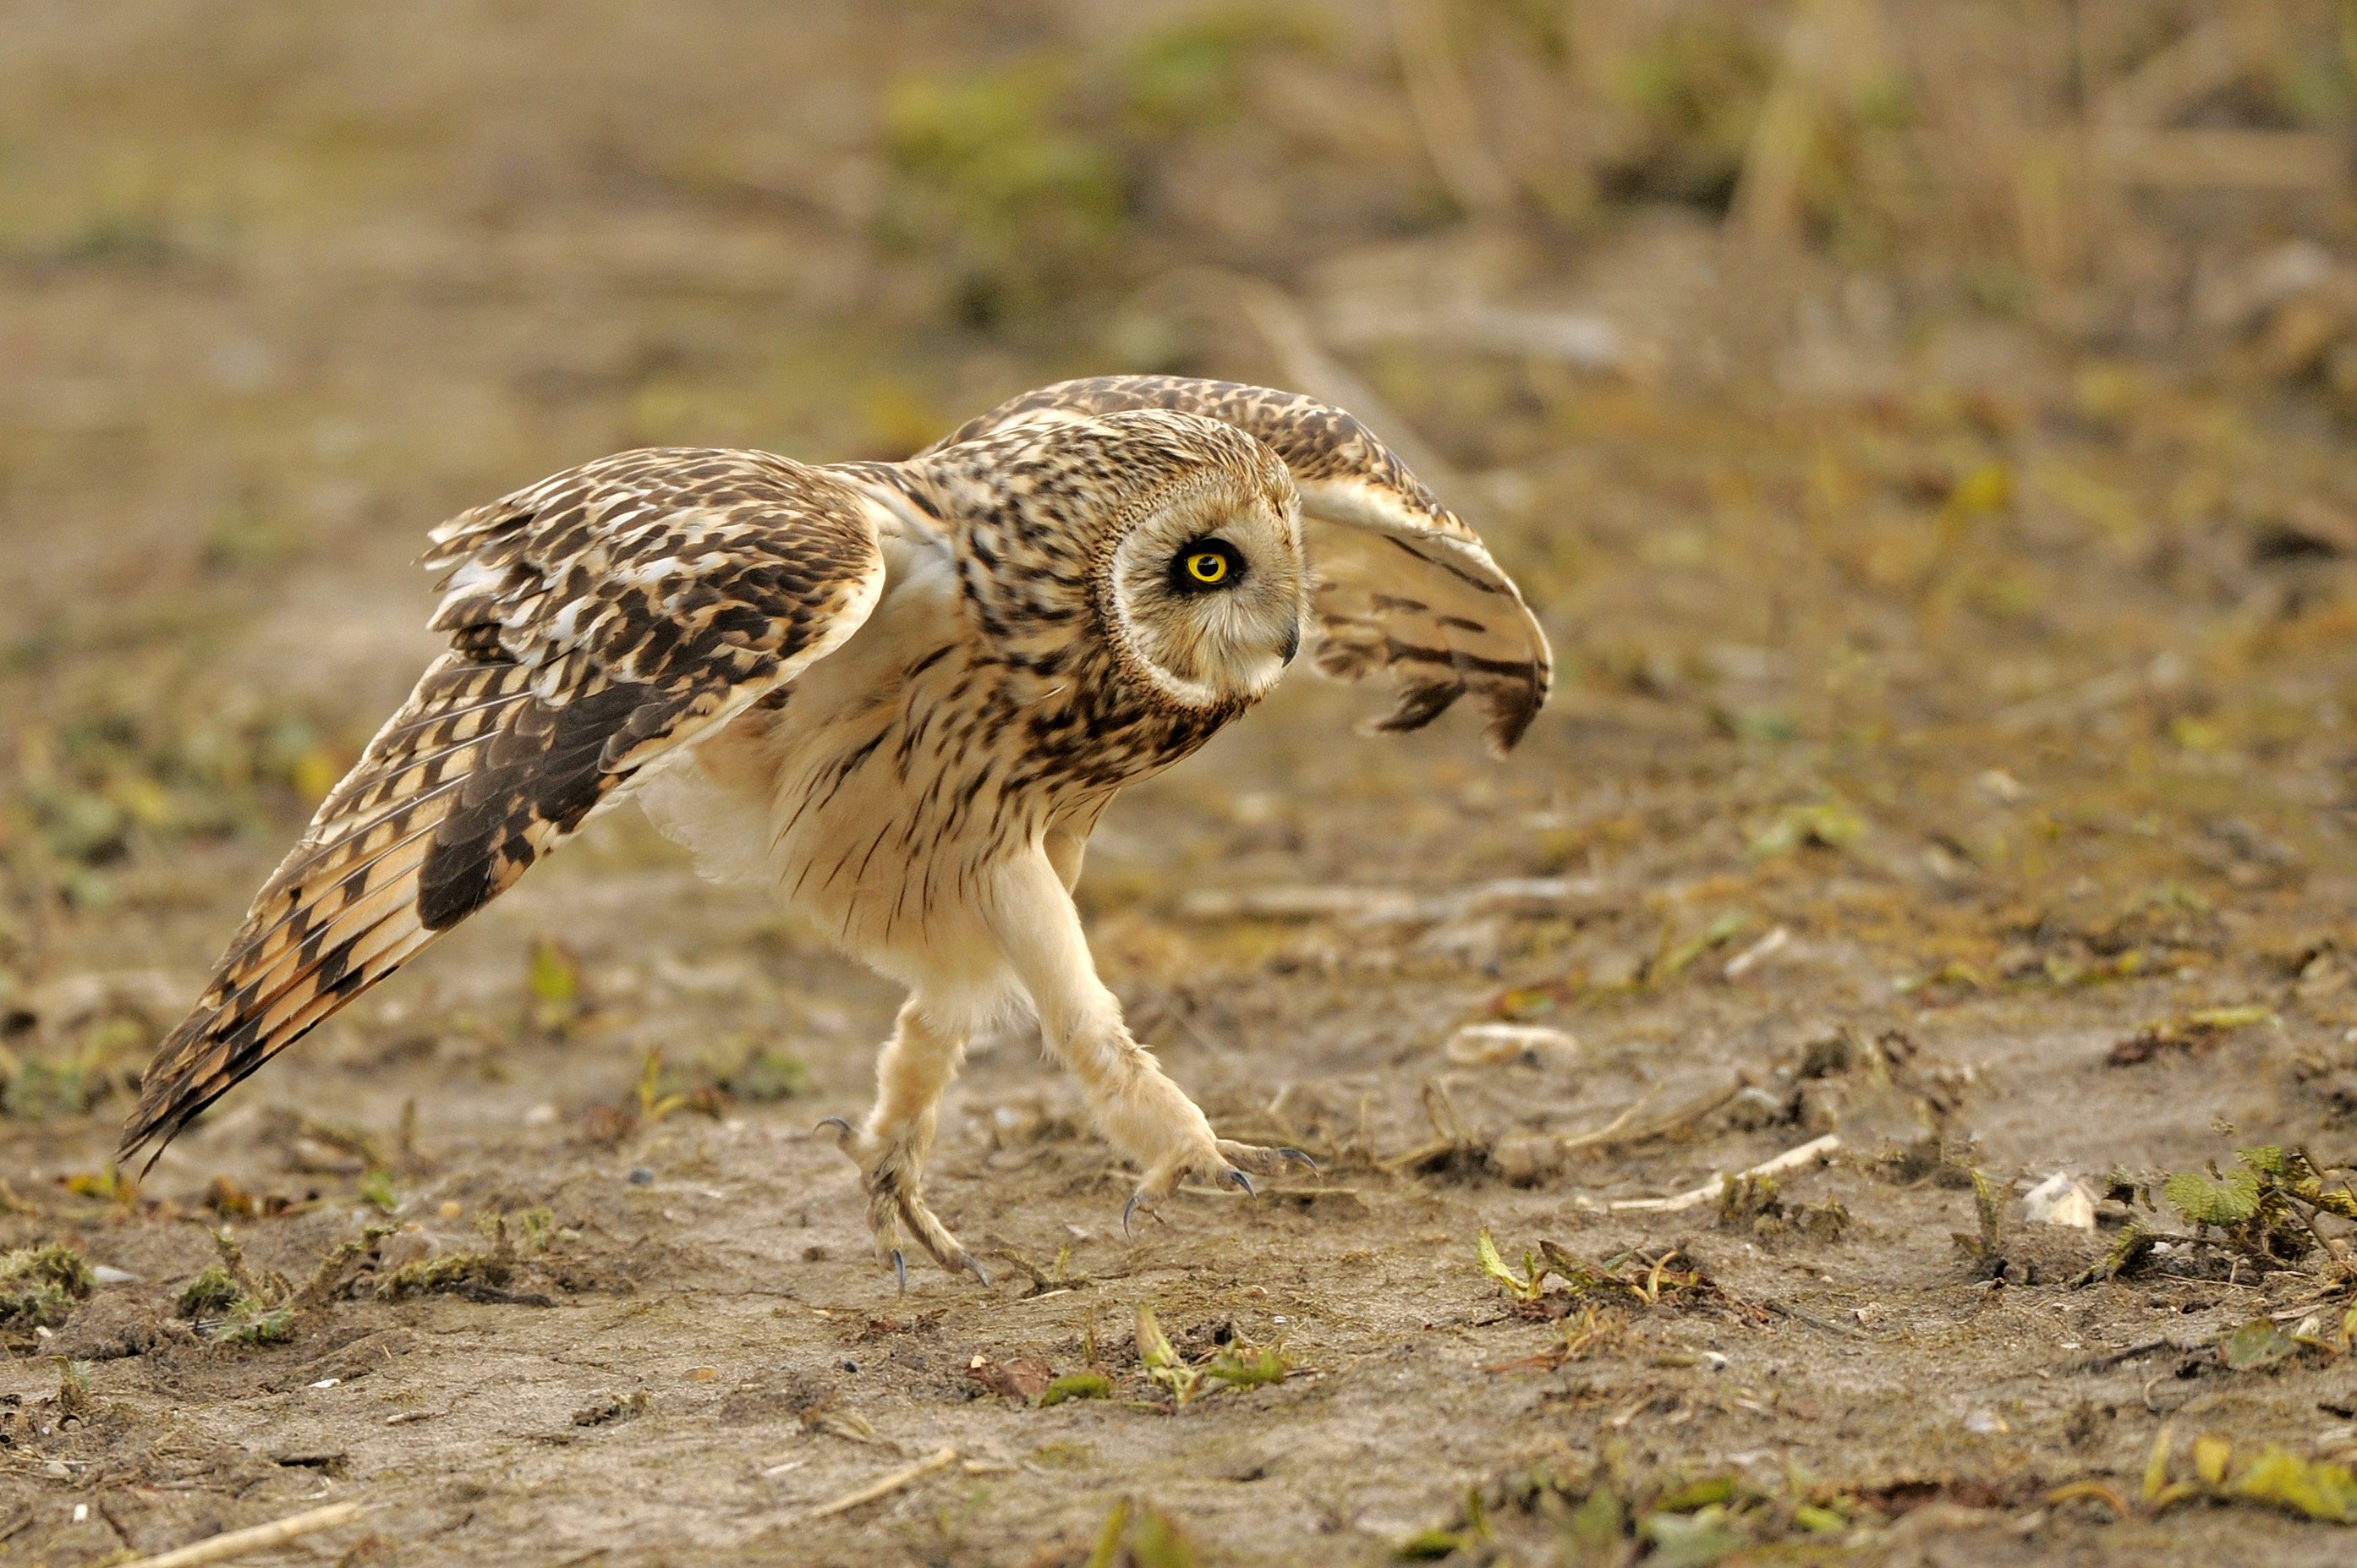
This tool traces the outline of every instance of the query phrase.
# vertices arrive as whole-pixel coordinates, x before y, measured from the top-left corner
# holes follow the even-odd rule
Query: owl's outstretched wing
[[[1177,377],[1116,376],[1066,381],[1022,395],[967,423],[931,451],[1015,425],[1079,419],[1121,410],[1166,407],[1241,427],[1274,449],[1286,465],[1303,499],[1321,637],[1315,657],[1322,672],[1354,682],[1387,670],[1399,683],[1397,702],[1373,727],[1394,731],[1418,729],[1469,693],[1486,710],[1489,744],[1501,754],[1517,741],[1546,699],[1552,660],[1546,639],[1515,585],[1496,564],[1475,532],[1447,508],[1354,415],[1303,395],[1243,384]]]
[[[195,1010],[158,1048],[123,1136],[121,1155],[173,1135],[233,1084],[500,893],[655,759],[707,734],[845,641],[869,615],[884,585],[877,512],[863,492],[839,478],[763,453],[673,448],[619,454],[557,475],[436,528],[423,564],[446,570],[434,624],[452,643],[319,809],[304,838],[260,892]]]

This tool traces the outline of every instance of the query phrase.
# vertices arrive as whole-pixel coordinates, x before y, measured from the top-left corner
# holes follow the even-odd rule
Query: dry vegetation
[[[195,5],[0,7],[0,1560],[80,1565],[304,1514],[279,1562],[1125,1563],[2346,1561],[2357,1455],[2357,984],[2356,742],[2357,16],[2322,2],[1404,0],[1375,4]],[[1261,1197],[1200,1195],[1125,1240],[1124,1180],[1021,1037],[980,1055],[951,1103],[938,1197],[998,1281],[892,1280],[867,1254],[852,1171],[811,1122],[859,1106],[893,995],[619,818],[243,1090],[135,1185],[106,1164],[130,1084],[266,869],[431,650],[410,556],[433,521],[561,466],[634,443],[748,443],[814,458],[897,455],[1024,385],[1125,368],[1298,384],[1368,414],[1483,529],[1544,613],[1564,680],[1522,754],[1493,767],[1459,725],[1403,742],[1352,738],[1353,695],[1305,682],[1110,817],[1082,888],[1109,978],[1226,1132],[1307,1146],[1324,1169]]]

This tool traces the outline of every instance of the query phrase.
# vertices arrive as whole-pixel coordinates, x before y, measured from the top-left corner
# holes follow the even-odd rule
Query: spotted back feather
[[[567,471],[437,527],[422,564],[445,570],[435,627],[452,641],[317,813],[304,838],[258,895],[195,1010],[157,1050],[120,1151],[165,1143],[232,1085],[502,891],[656,757],[705,736],[846,639],[867,617],[883,587],[878,512],[865,492],[841,478],[762,453],[680,449],[628,452]]]
[[[1514,583],[1498,566],[1475,532],[1448,508],[1354,415],[1304,395],[1243,384],[1178,377],[1112,376],[1061,382],[1019,396],[970,421],[928,451],[937,451],[1017,426],[1071,421],[1126,409],[1164,408],[1193,413],[1241,428],[1268,446],[1285,462],[1301,495],[1317,586],[1314,602],[1321,635],[1314,659],[1322,673],[1352,681],[1388,671],[1399,687],[1394,707],[1373,726],[1390,732],[1420,728],[1469,693],[1486,711],[1488,742],[1501,754],[1513,746],[1544,702],[1552,675],[1547,640]]]

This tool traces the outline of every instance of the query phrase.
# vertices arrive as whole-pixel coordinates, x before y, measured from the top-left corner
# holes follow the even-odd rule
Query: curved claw
[[[895,1270],[899,1294],[905,1295],[908,1283],[908,1274],[904,1252],[896,1247],[890,1253],[890,1260]]]
[[[831,1116],[819,1121],[813,1128],[813,1136],[821,1130],[830,1127],[836,1129],[836,1140],[839,1146],[847,1149],[849,1142],[856,1134],[852,1126],[844,1117]]]
[[[973,1273],[982,1285],[986,1288],[991,1286],[993,1282],[978,1261],[968,1255],[964,1261],[965,1267]]]
[[[1139,1207],[1143,1197],[1142,1192],[1133,1192],[1125,1208],[1122,1219],[1122,1228],[1125,1238],[1133,1234],[1132,1223],[1133,1218]]]
[[[1304,1152],[1297,1148],[1284,1147],[1274,1152],[1280,1158],[1297,1162],[1306,1167],[1314,1175],[1321,1174],[1317,1162]]]
[[[1222,1179],[1225,1184],[1243,1189],[1249,1197],[1256,1197],[1256,1190],[1248,1175],[1240,1169],[1230,1167],[1224,1174]]]

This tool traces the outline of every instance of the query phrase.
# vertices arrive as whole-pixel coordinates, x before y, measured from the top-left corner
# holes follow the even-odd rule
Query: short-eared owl
[[[1477,537],[1351,415],[1302,396],[1236,384],[1118,376],[1064,383],[1010,401],[907,462],[809,467],[760,452],[686,449],[628,452],[559,474],[436,528],[424,563],[445,571],[434,627],[451,639],[255,899],[195,1011],[159,1047],[122,1148],[168,1139],[242,1079],[503,890],[597,811],[629,792],[712,874],[769,881],[851,953],[909,986],[864,1127],[836,1125],[863,1174],[878,1248],[899,1266],[903,1226],[947,1269],[979,1268],[924,1203],[920,1183],[940,1104],[971,1034],[1028,999],[1052,1052],[1077,1076],[1102,1133],[1142,1171],[1132,1207],[1193,1177],[1243,1187],[1294,1154],[1224,1141],[1132,1035],[1093,965],[1071,894],[1092,826],[1118,789],[1183,757],[1267,693],[1307,639],[1321,671],[1349,680],[1389,671],[1400,695],[1379,729],[1418,728],[1468,693],[1486,710],[1491,746],[1511,747],[1545,698],[1550,655],[1532,613]]]

